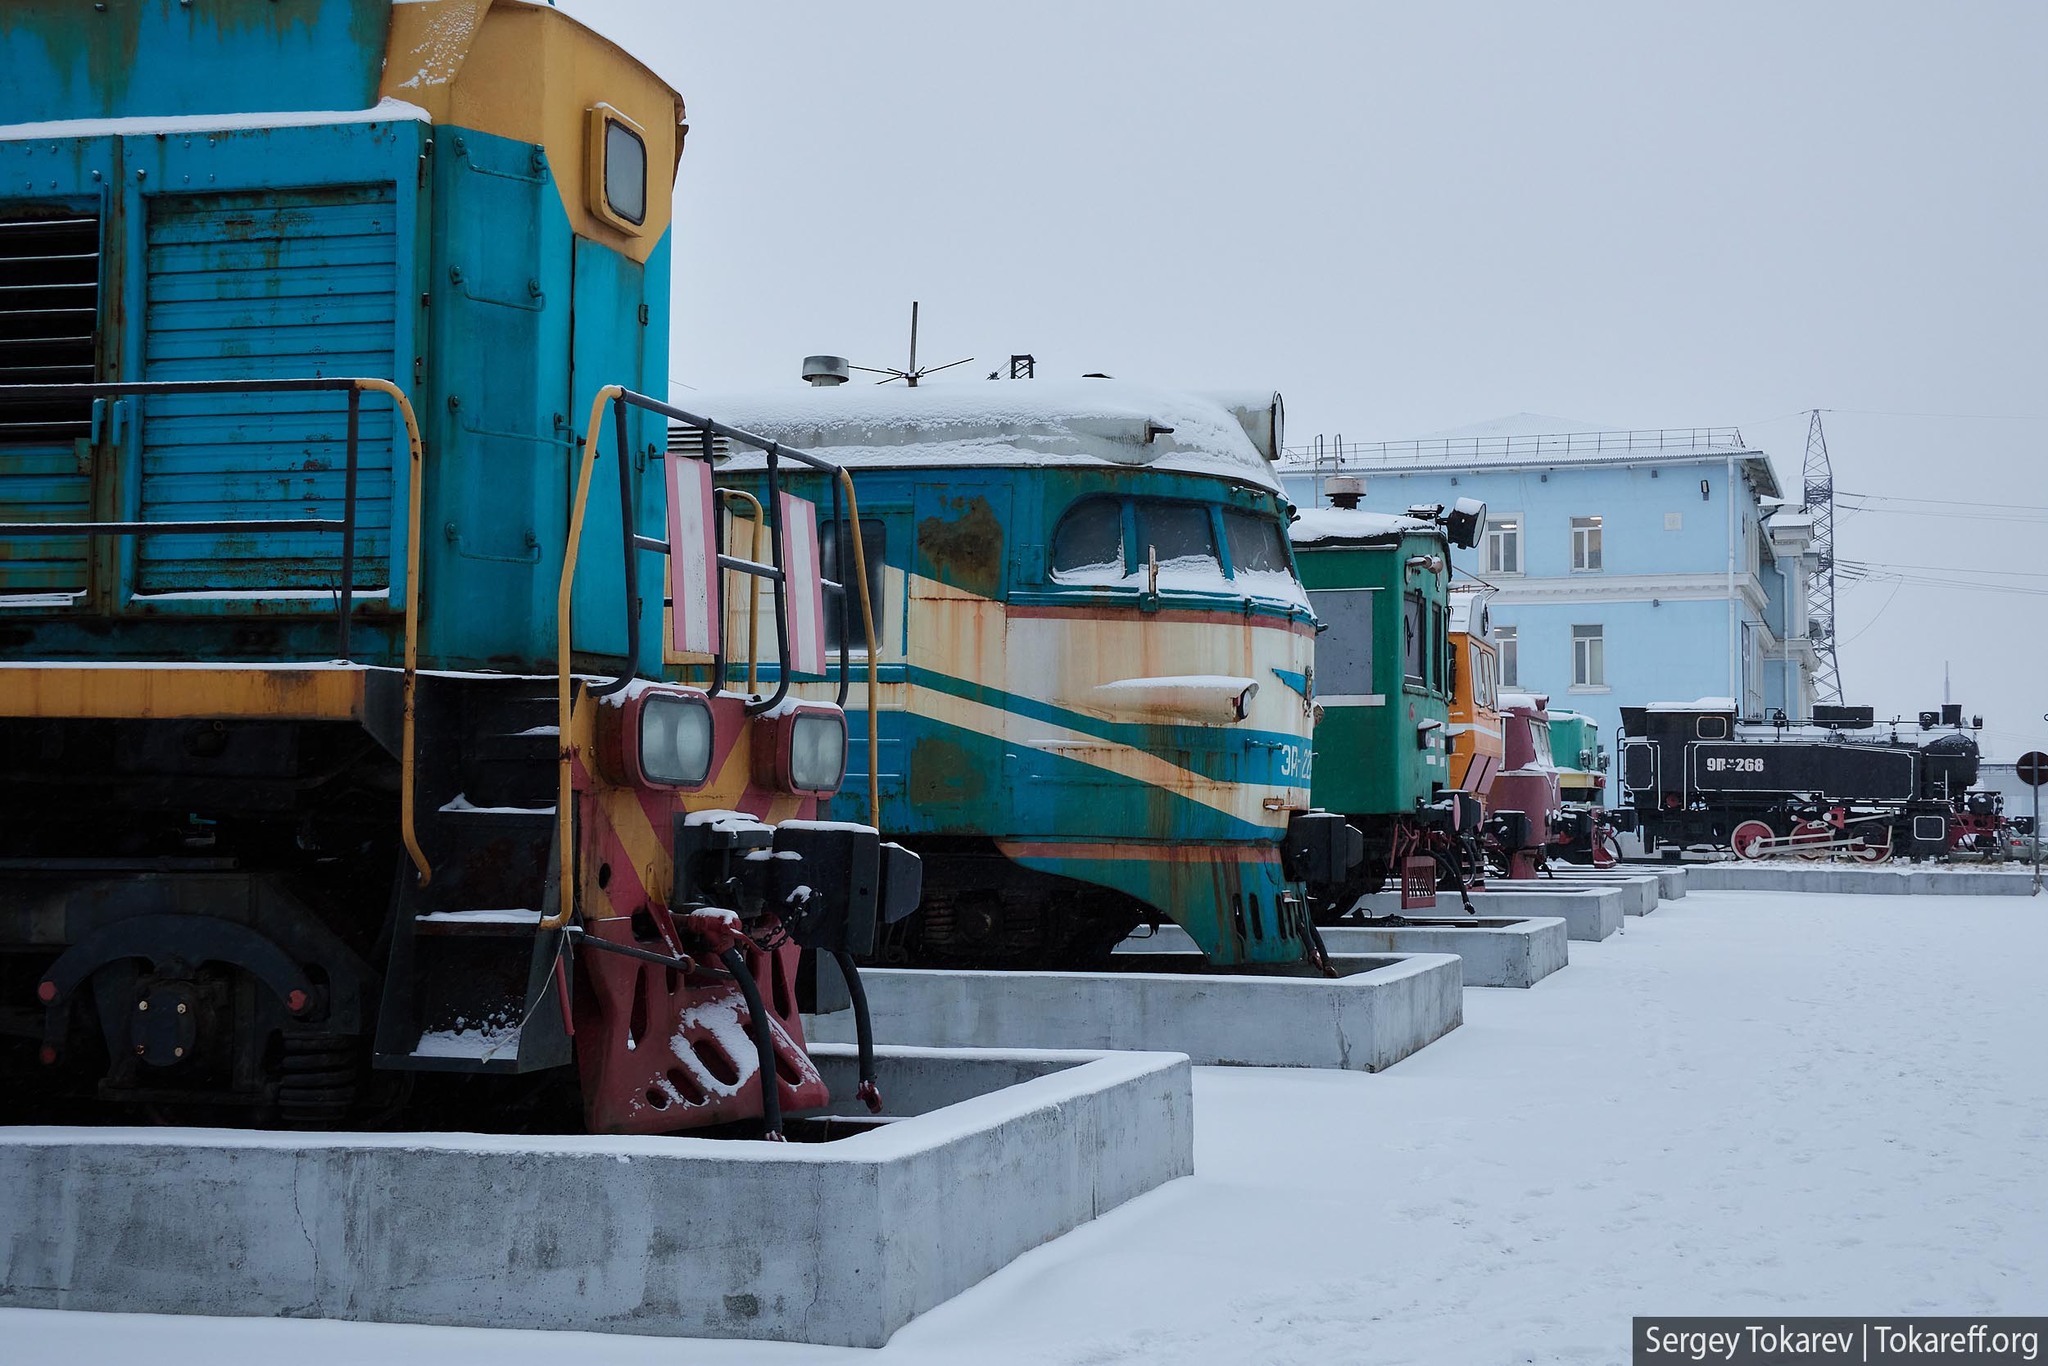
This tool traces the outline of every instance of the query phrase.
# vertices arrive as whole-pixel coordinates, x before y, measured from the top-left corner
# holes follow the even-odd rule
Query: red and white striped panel
[[[720,608],[716,592],[716,500],[710,463],[672,452],[667,459],[669,589],[673,605],[671,619],[672,647],[678,653],[715,655],[720,649]]]
[[[815,505],[786,492],[780,494],[780,518],[785,539],[783,567],[787,589],[790,653],[789,666],[793,674],[817,677],[825,674],[825,639],[819,541]]]

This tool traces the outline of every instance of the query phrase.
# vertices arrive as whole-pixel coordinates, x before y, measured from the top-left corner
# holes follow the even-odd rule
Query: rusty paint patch
[[[980,496],[944,500],[943,508],[959,514],[951,518],[927,517],[918,523],[918,551],[940,580],[983,597],[997,597],[1002,581],[1003,529],[990,504]]]

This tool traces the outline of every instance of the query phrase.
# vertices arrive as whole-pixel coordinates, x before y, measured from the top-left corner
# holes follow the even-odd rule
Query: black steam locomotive
[[[1998,824],[1997,794],[1971,792],[1979,775],[1979,748],[1957,705],[1918,714],[1919,732],[1901,735],[1897,719],[1881,732],[1870,707],[1815,705],[1811,721],[1791,723],[1779,712],[1768,718],[1740,718],[1731,701],[1706,698],[1698,702],[1622,708],[1622,791],[1637,814],[1646,853],[1665,846],[1667,859],[1689,846],[1727,847],[1746,860],[1788,855],[1816,859],[1838,854],[1873,863],[1901,855],[1915,860],[1942,856],[1973,839],[1979,826]]]

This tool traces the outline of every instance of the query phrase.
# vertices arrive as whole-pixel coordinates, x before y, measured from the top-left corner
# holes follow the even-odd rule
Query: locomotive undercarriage
[[[743,817],[689,832],[691,878],[672,904],[627,911],[617,891],[576,930],[542,930],[536,920],[554,906],[558,753],[553,679],[419,680],[415,823],[434,876],[422,884],[399,843],[401,769],[380,720],[395,715],[373,670],[363,721],[0,720],[14,808],[0,842],[0,1114],[13,1122],[106,1121],[530,1131],[774,1129],[777,1111],[824,1101],[798,1022],[800,946],[834,951],[854,910],[842,897],[766,887],[760,871],[833,890],[858,874],[882,893],[896,883],[915,899],[915,874],[865,836],[835,829],[781,832]],[[716,1022],[728,1015],[754,1043],[735,1052]],[[729,910],[696,912],[704,892]]]
[[[1105,887],[1026,868],[998,852],[989,841],[971,839],[921,840],[911,845],[924,861],[924,899],[920,910],[903,921],[880,928],[871,961],[881,966],[1080,969],[1107,966],[1114,946],[1157,914],[1135,898]]]
[[[1412,857],[1428,860],[1434,869],[1433,882],[1436,890],[1455,893],[1468,911],[1472,909],[1467,892],[1485,876],[1484,853],[1476,804],[1468,802],[1462,814],[1443,804],[1413,816],[1353,815],[1346,818],[1362,835],[1363,856],[1347,875],[1330,885],[1311,888],[1315,924],[1336,924],[1363,897],[1380,893]],[[1454,802],[1461,794],[1446,794]]]
[[[397,841],[397,764],[361,728],[347,724],[286,722],[9,720],[0,724],[6,788],[19,795],[0,839],[0,1067],[7,1080],[5,1108],[21,1120],[64,1120],[111,1114],[144,1120],[323,1125],[390,1103],[392,1088],[371,1085],[367,1047],[393,912]]]

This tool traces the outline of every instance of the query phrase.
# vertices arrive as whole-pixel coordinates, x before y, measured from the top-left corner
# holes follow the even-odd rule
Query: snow
[[[508,1058],[517,1057],[524,1023],[507,1012],[492,1018],[473,1022],[458,1018],[455,1028],[422,1032],[412,1056],[479,1059],[486,1060],[501,1056]]]
[[[41,593],[19,593],[0,596],[0,609],[17,608],[33,608],[70,607],[86,596],[84,590]]]
[[[1306,508],[1297,510],[1297,517],[1290,527],[1290,537],[1296,545],[1313,544],[1326,540],[1357,540],[1413,534],[1445,536],[1437,523],[1409,516],[1339,508]]]
[[[1534,711],[1547,713],[1548,696],[1517,691],[1504,691],[1498,693],[1496,699],[1496,708],[1503,712],[1518,708],[1526,708]]]
[[[145,602],[196,601],[267,601],[324,602],[332,605],[339,596],[338,587],[334,589],[304,590],[260,589],[224,590],[220,589],[171,591],[133,594],[133,600]],[[373,602],[390,600],[389,588],[351,590],[351,601]]]
[[[907,1326],[882,1351],[329,1322],[0,1311],[9,1359],[212,1366],[223,1360],[287,1359],[304,1366],[399,1360],[450,1366],[549,1366],[569,1355],[585,1366],[903,1366],[1193,1363],[1346,1366],[1350,1363],[1622,1363],[1632,1314],[2021,1314],[2038,1312],[2048,1276],[2048,1184],[2039,1179],[2048,1089],[2037,1046],[2048,1017],[2035,966],[2048,954],[2048,915],[2031,899],[1692,892],[1602,944],[1573,943],[1571,965],[1532,990],[1467,990],[1464,1026],[1386,1072],[1196,1069],[1196,1175],[1142,1197],[1042,1247]],[[628,1140],[568,1138],[542,1144],[624,1151]]]
[[[1648,712],[1688,713],[1693,712],[1733,712],[1737,710],[1735,700],[1730,697],[1702,697],[1690,702],[1653,702],[1644,709]]]
[[[326,111],[298,110],[176,116],[142,116],[60,120],[0,125],[0,141],[158,134],[183,134],[392,121],[432,122],[429,113],[419,106],[387,96],[376,105],[360,110]]]
[[[553,814],[556,809],[554,805],[540,807],[494,806],[487,807],[474,805],[467,798],[466,793],[459,793],[437,809],[444,813],[461,813],[495,815],[532,815]]]
[[[1044,381],[929,383],[916,388],[854,384],[825,389],[797,385],[764,394],[703,396],[689,406],[699,414],[832,461],[856,467],[917,467],[972,465],[1031,467],[1108,465],[1215,474],[1275,493],[1281,491],[1269,464],[1229,410],[1206,398],[1114,380]],[[735,464],[759,464],[756,453],[740,449]]]
[[[451,924],[536,925],[542,917],[542,912],[527,908],[508,908],[504,909],[476,909],[433,912],[415,915],[415,922]]]
[[[728,809],[707,809],[686,813],[685,826],[710,826],[719,833],[736,833],[763,828],[763,823],[756,817]]]

